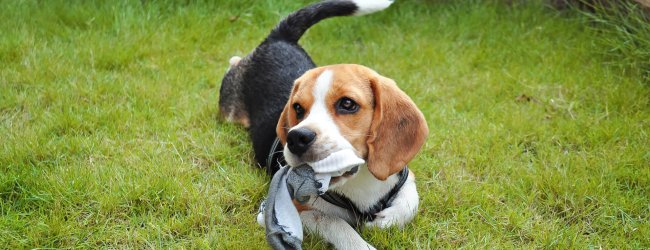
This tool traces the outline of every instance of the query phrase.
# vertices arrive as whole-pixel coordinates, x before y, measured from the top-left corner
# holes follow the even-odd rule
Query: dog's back
[[[316,66],[305,51],[298,45],[298,41],[309,28],[323,19],[336,16],[362,15],[381,10],[389,6],[393,2],[388,0],[331,0],[313,4],[303,8],[289,15],[277,25],[260,45],[244,58],[233,57],[230,61],[230,67],[222,81],[219,104],[221,115],[230,121],[242,124],[249,129],[257,162],[262,166],[266,166],[266,159],[273,142],[276,137],[275,129],[279,117],[291,91],[294,81],[306,71]],[[271,169],[272,173],[278,170],[276,166]]]

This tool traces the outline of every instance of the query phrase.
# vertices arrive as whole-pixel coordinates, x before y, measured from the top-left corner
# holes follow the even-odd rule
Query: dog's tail
[[[313,25],[324,19],[337,16],[362,15],[368,14],[382,10],[390,6],[394,0],[329,0],[327,1],[319,2],[305,7],[299,10],[294,12],[281,21],[271,32],[267,38],[266,41],[282,40],[293,43],[297,43],[304,33]]]

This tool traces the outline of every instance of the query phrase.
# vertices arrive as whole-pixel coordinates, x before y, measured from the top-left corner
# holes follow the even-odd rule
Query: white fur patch
[[[414,218],[417,213],[419,202],[419,196],[416,187],[414,176],[409,176],[405,183],[396,195],[390,207],[388,207],[376,214],[376,218],[371,222],[366,223],[366,226],[370,227],[387,228],[392,226],[403,227]]]
[[[229,63],[231,67],[234,66],[235,66],[239,63],[242,58],[238,56],[234,56],[229,59]]]
[[[314,102],[315,106],[317,106],[317,104],[323,104],[326,98],[327,93],[331,87],[333,76],[333,72],[330,70],[326,70],[321,73],[317,79],[316,83],[316,87],[314,89],[313,94],[315,99]],[[325,107],[325,111],[326,113],[326,109]]]
[[[352,2],[353,2],[357,5],[358,9],[358,10],[353,14],[358,16],[363,15],[369,14],[375,12],[380,11],[390,6],[394,1],[392,0],[352,0]]]

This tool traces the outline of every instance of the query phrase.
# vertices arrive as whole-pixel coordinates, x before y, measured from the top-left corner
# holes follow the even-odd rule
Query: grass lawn
[[[218,89],[229,58],[250,52],[282,17],[309,2],[304,0],[139,1],[0,0],[0,185],[0,247],[9,249],[38,247],[89,248],[186,248],[252,249],[265,248],[264,230],[254,222],[259,203],[266,193],[268,176],[253,166],[251,145],[244,129],[218,119]],[[418,217],[403,229],[363,230],[362,237],[380,249],[481,248],[650,248],[650,85],[635,67],[615,67],[601,52],[598,33],[589,28],[585,17],[572,12],[558,12],[534,3],[511,5],[483,1],[413,1],[398,1],[386,11],[369,16],[326,20],[310,30],[301,42],[317,64],[362,63],[395,80],[423,110],[431,131],[426,145],[409,167],[416,173],[421,202]],[[328,245],[313,235],[305,240],[305,248],[327,249]]]

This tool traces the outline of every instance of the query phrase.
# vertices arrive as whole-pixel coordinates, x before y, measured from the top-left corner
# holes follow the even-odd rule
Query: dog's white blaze
[[[313,91],[313,95],[315,100],[314,103],[315,105],[324,103],[327,93],[331,87],[332,83],[333,73],[331,70],[326,70],[321,73],[317,79],[316,84],[316,86]]]
[[[393,0],[353,0],[353,2],[357,5],[358,9],[358,10],[353,14],[358,16],[363,15],[369,14],[375,12],[380,11],[390,6],[393,2]]]
[[[353,146],[341,135],[338,127],[335,123],[331,115],[328,111],[328,106],[333,104],[327,103],[327,95],[331,88],[333,79],[333,72],[330,70],[325,70],[317,79],[316,85],[313,91],[314,101],[309,116],[306,120],[306,124],[313,126],[318,128],[320,132],[319,136],[326,141],[335,143],[331,147],[338,150],[345,149],[353,149]]]

